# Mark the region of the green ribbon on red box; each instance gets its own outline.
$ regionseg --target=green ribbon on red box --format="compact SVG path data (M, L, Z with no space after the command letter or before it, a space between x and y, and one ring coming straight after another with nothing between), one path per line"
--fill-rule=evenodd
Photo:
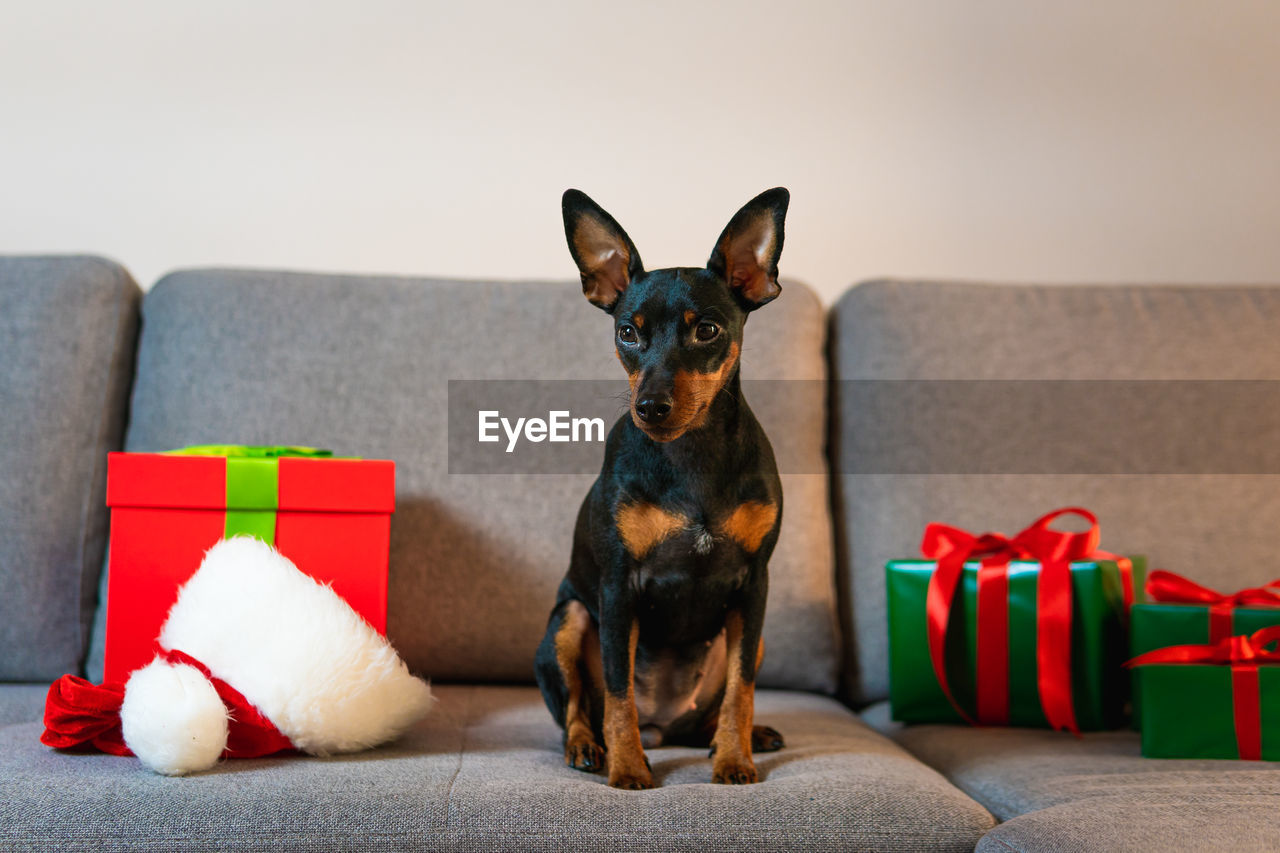
M1280 626L1271 626L1247 635L1229 636L1216 643L1204 645L1178 645L1153 650L1126 662L1128 667L1168 664L1227 664L1231 665L1233 712L1239 757L1244 760L1260 760L1262 747L1261 724L1261 694L1258 672L1259 664L1280 664L1280 648L1272 650L1266 647L1280 641Z
M251 536L274 545L278 494L278 463L280 458L289 457L316 458L333 458L333 451L311 447L284 446L198 445L168 452L175 455L224 456L227 461L224 539L239 535Z
M1085 508L1069 507L1047 513L1011 539L999 533L973 534L956 527L931 522L926 528L921 547L924 557L938 564L929 582L926 601L928 641L931 663L937 682L953 708L970 724L1006 725L1009 721L1008 568L1013 559L1040 562L1037 584L1037 687L1045 717L1052 728L1078 733L1071 683L1071 644L1072 598L1070 562L1103 559L1115 561L1121 573L1125 608L1133 602L1132 564L1128 559L1098 549L1100 535L1096 516ZM971 715L955 700L946 675L945 642L954 598L966 561L980 560L977 578L976 661L976 713ZM1077 533L1051 530L1049 525L1065 515L1077 515L1089 522L1089 530Z
M1214 645L1228 638L1233 634L1233 610L1237 607L1280 607L1280 577L1260 587L1244 589L1230 594L1223 594L1169 571L1155 569L1148 577L1146 585L1147 596L1153 601L1159 603L1207 605L1209 609L1209 642Z

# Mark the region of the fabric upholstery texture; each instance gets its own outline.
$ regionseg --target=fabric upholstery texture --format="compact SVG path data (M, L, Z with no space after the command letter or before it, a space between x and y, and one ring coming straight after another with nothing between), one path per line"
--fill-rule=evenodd
M1225 797L1211 793L1193 804L1181 799L1165 800L1159 797L1125 796L1092 799L1084 804L1070 804L1048 808L1005 822L986 834L975 848L980 853L1090 853L1103 850L1118 853L1149 853L1153 851L1184 853L1219 850L1235 853L1268 853L1275 850L1280 824L1274 792L1256 793L1237 791Z
M1030 729L922 725L901 727L893 738L982 804L1004 823L982 842L981 850L1136 850L1273 849L1280 834L1280 813L1274 808L1280 793L1280 765L1270 762L1143 759L1139 752L1139 734L1129 731L1089 733L1077 739L1069 734Z
M730 851L765 850L970 850L992 823L990 815L934 772L870 729L832 698L794 692L760 691L756 718L781 730L789 742L782 751L756 757L764 781L754 786L712 786L706 750L661 747L648 753L661 788L637 793L610 789L601 775L578 772L563 764L559 735L534 687L435 686L438 703L427 719L396 744L374 752L330 759L291 757L225 762L212 772L187 778L159 778L131 758L57 753L37 744L38 723L0 728L0 847L39 850L130 850L160 844L172 849L264 850L317 848L487 851L546 850Z
M1153 759L1141 758L1138 733L1129 730L1087 733L1079 737L1045 730L998 727L977 728L955 725L906 725L894 734L895 740L987 807L999 820L1008 820L1027 813L1056 806L1092 802L1092 798L1117 796L1148 797L1154 802L1201 804L1239 795L1274 797L1280 795L1280 765L1271 762Z
M1280 288L1221 286L1035 286L883 281L855 286L834 305L830 321L831 366L833 381L831 441L839 580L846 647L845 694L860 705L888 695L884 568L888 559L917 556L923 527L934 520L976 531L997 530L1013 534L1044 512L1069 504L1089 507L1101 518L1102 546L1111 552L1147 554L1151 566L1179 571L1211 586L1234 589L1274 578L1274 520L1280 516L1280 477L1258 474L1144 474L1006 473L960 474L850 473L869 468L851 450L858 431L877 431L909 458L912 438L883 428L878 414L853 405L850 380L1060 380L1279 379L1280 373ZM1212 407L1175 406L1157 394L1145 416L1152 424L1179 423L1184 435L1212 434L1217 414ZM1026 455L1043 439L1034 426L1042 417L996 409L989 417L1006 419L1008 451ZM922 401L918 423L955 426L959 414L942 398ZM1274 436L1246 429L1232 439L1242 453L1272 454ZM956 457L990 458L1005 448L964 445L966 431L951 429ZM1115 450L1120 466L1127 454L1151 450L1136 443ZM1075 407L1060 417L1088 417Z
M41 683L30 684L14 683L2 683L0 687L0 726L39 720L43 719L44 703L50 685Z
M594 474L449 474L447 447L447 399L449 379L625 379L614 357L610 319L582 297L578 283L489 283L249 271L175 272L147 293L127 450L156 451L200 443L295 444L328 447L338 453L397 461L397 507L392 523L388 634L412 667L436 679L531 682L533 655L567 564L575 516ZM752 406L773 437L798 463L784 477L786 504L781 538L772 560L762 685L828 691L835 690L839 651L825 460L824 314L814 294L802 285L787 283L780 299L750 316L742 358L744 378L805 380L806 406L781 406L791 395L769 395Z
M111 261L94 257L0 257L0 472L0 664L0 681L52 680L64 673L79 671L86 650L107 533L107 511L104 504L106 452L120 448L132 371L140 291L126 270Z

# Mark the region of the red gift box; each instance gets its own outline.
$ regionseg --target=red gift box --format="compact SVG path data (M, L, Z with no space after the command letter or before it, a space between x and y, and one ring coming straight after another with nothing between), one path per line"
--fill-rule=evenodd
M111 507L105 682L125 681L131 672L149 662L155 651L154 643L181 587L197 570L207 550L225 536L244 532L271 542L303 572L331 587L377 630L385 635L390 518L394 508L394 465L393 461L324 458L322 453L288 448L209 448L222 455L178 455L116 452L108 458L107 506Z

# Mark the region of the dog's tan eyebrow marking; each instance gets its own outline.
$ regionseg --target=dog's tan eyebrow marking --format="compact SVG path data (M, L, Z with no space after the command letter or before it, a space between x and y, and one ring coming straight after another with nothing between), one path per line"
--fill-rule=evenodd
M640 502L635 502L622 505L615 511L615 522L620 536L628 552L636 559L641 559L656 545L687 525L688 521L684 516L667 511L653 504Z
M720 532L740 545L749 553L758 550L764 538L773 527L777 517L777 506L771 503L758 501L746 501L733 510L718 526Z
M645 319L643 315L637 314L632 317L633 324L635 325L637 329L643 329Z
M684 321L686 325L692 325L697 316L695 311L690 310L684 312L683 317Z

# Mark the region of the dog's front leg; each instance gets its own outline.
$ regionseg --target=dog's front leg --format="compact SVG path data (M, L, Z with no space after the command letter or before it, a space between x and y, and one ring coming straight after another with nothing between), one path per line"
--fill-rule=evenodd
M606 591L601 611L600 638L605 683L604 732L609 786L637 790L654 787L651 770L644 754L640 735L634 689L635 658L639 629L629 597L620 590L612 593Z
M726 784L754 784L758 778L752 755L755 674L758 667L764 611L764 592L758 589L748 589L742 608L731 609L726 617L725 631L727 651L727 670L725 692L720 709L712 750L714 756L712 782Z

